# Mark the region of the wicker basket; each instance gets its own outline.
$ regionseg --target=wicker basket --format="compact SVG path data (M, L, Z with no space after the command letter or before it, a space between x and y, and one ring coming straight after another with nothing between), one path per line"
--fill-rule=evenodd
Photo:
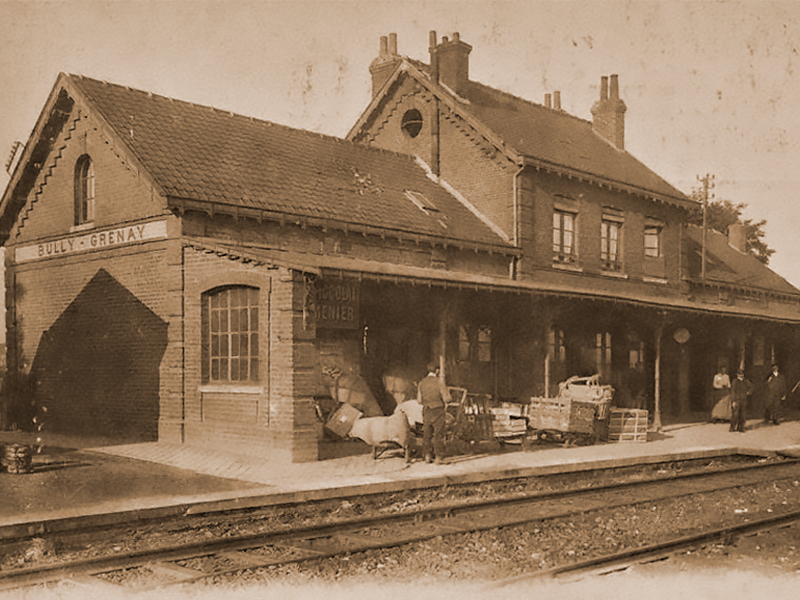
M19 444L11 444L4 447L0 458L0 462L7 472L15 474L26 474L32 472L32 459L33 451L31 446Z

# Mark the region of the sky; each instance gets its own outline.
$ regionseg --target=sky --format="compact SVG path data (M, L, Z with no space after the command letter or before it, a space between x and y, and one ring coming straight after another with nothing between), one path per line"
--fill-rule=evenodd
M440 38L456 32L472 47L469 78L541 104L545 94L560 91L564 111L591 120L590 108L599 95L601 75L619 74L620 94L626 104L626 150L686 194L699 186L698 176L715 175L714 197L748 205L743 215L755 221L767 219L765 243L776 250L769 266L800 288L800 122L800 0L763 1L593 0L466 1L462 0L394 1L117 0L21 1L0 0L0 158L4 162L15 140L26 142L59 72L73 73L321 133L344 137L371 100L369 64L377 56L380 36L397 33L399 53L428 62L428 31L435 30ZM0 186L4 188L9 176L0 168Z

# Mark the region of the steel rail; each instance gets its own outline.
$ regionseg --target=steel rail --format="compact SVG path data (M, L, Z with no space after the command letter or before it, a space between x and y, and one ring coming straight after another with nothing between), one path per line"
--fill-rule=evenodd
M719 541L726 541L746 535L789 525L800 523L800 511L793 511L779 515L771 516L740 524L711 529L695 534L646 545L551 568L533 573L521 575L495 583L490 587L504 587L528 580L544 578L558 578L566 575L593 574L602 575L623 570L631 565L644 563L670 557L679 551L701 547Z
M311 552L304 556L279 561L265 560L263 566L285 564L361 551L378 547L384 548L424 541L437 536L524 525L531 522L572 516L586 512L586 508L567 509L545 517L517 517L504 508L514 504L532 504L622 490L669 484L683 480L720 477L751 471L762 473L779 468L796 467L800 460L792 460L779 463L749 465L695 473L682 473L665 477L657 477L592 487L543 492L490 500L470 501L447 506L427 508L391 515L377 515L365 518L346 519L332 523L250 534L215 540L132 552L120 555L107 556L0 571L0 590L60 580L76 575L90 575L143 566L152 563L176 561L279 544L289 541L317 539L367 528L406 523L435 525L416 535L405 535L393 540L384 540L379 543L356 543L333 552ZM452 523L453 515L491 509L504 510L504 518L486 523ZM658 500L759 483L759 481L736 481L723 486L659 496ZM590 510L616 508L651 500L625 498ZM200 579L226 572L216 571L192 579ZM436 525L436 520L441 520L444 524Z

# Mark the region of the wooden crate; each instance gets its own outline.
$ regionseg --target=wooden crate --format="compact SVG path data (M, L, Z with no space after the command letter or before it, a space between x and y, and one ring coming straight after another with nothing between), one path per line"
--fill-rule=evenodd
M582 402L566 397L549 398L533 397L528 409L529 425L533 430L550 430L577 433L592 433L594 428L595 408L594 403Z
M608 421L608 442L647 442L648 411L639 409L621 409L616 408L611 409Z

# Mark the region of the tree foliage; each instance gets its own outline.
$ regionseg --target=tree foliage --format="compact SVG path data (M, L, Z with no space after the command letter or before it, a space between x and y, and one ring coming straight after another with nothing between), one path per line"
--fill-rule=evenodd
M746 250L764 264L768 265L770 257L775 251L764 242L766 219L755 222L751 219L742 219L742 213L748 204L743 203L734 203L728 200L714 200L707 203L706 223L707 227L727 236L730 225L741 223L745 228ZM703 223L703 216L702 205L692 212L690 216L690 222L700 227ZM702 190L694 190L691 195L693 199L702 202Z

